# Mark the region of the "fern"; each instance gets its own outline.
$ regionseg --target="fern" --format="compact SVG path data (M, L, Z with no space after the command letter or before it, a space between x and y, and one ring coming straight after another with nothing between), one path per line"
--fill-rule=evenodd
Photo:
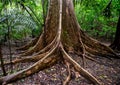
M29 15L30 14L27 14L24 10L24 12L21 10L15 9L17 8L11 9L12 8L8 9L7 8L7 13L5 12L3 12L1 17L0 18L0 23L1 25L0 30L5 29L3 30L7 30L6 20L8 20L9 24L9 25L11 28L11 37L14 38L12 39L17 38L15 37L16 33L19 34L23 37L20 38L22 38L26 36L29 36L32 32L33 29L38 29L39 28L35 22ZM8 31L4 31L4 34L8 33L6 32ZM4 38L4 35L3 34L0 35L2 36L3 35ZM25 33L26 34L27 35L23 36ZM24 33L22 33L23 31ZM24 34L22 35L20 34Z

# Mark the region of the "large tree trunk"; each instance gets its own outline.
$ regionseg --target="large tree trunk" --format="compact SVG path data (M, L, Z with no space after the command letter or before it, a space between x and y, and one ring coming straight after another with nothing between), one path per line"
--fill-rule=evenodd
M69 53L74 53L80 57L84 58L91 59L93 59L87 56L90 55L105 55L114 56L115 58L119 58L118 57L115 52L108 47L93 39L87 36L81 29L78 23L74 13L73 3L72 0L50 0L48 12L45 24L46 25L45 28L44 32L42 33L35 45L31 48L25 51L22 55L26 56L32 54L34 54L34 56L15 60L12 62L13 64L21 62L37 62L28 68L13 74L0 78L0 84L4 83L5 84L12 82L17 80L31 75L37 72L53 65L58 61L59 61L63 62L61 60L65 61L65 62L68 67L69 74L67 78L63 84L66 85L70 79L70 70L69 65L72 65L76 71L80 73L81 75L95 84L101 84L98 80L83 68L73 59ZM5 64L8 65L9 63L9 62ZM46 42L45 44L43 43Z
M117 50L120 51L120 15L118 21L117 25L115 37L114 41L110 46L113 50Z

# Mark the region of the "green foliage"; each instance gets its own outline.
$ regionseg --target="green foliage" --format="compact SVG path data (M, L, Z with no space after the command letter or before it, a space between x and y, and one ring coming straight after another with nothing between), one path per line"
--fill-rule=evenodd
M75 5L75 10L78 20L78 21L80 24L82 29L90 35L96 37L104 37L109 39L113 39L115 34L117 22L118 20L118 12L119 14L118 10L120 9L120 4L118 4L118 2L120 3L120 0L112 0L112 2L109 1L111 0L89 0L91 1L84 0L80 0L80 2ZM106 15L107 17L107 13L110 12L109 14L109 18L104 16L104 13L103 13L107 6L109 8L109 12L107 8L107 11Z
M20 39L26 36L23 34L27 33L31 33L27 30L29 30L36 27L35 21L34 23L33 21L30 17L25 14L22 13L17 10L19 9L15 10L16 9L12 10L14 9L10 10L12 9L8 10L7 9L7 13L5 12L4 11L1 17L0 16L1 20L1 21L0 25L1 23L0 32L1 30L0 34L2 31L2 35L1 33L0 36L4 38L5 34L9 33L8 32L8 29L7 28L9 27L11 31L10 30L10 34L11 38L15 39ZM18 35L18 38L17 37Z
M21 39L27 36L31 36L32 33L34 36L38 36L42 31L42 26L44 25L44 21L47 14L47 12L48 4L49 0L0 0L0 39L4 38L8 31L7 28L9 26L11 30L11 32L10 34L12 39ZM89 34L89 35L97 37L114 38L118 17L119 14L120 16L120 0L81 0L73 0L74 2L75 10L78 20L83 30ZM8 19L8 24L7 22Z
M32 35L37 36L42 32L43 20L42 9L42 5L40 4L40 0L35 0L37 1L31 0L12 0L12 2L9 1L11 0L7 0L3 1L0 1L0 8L1 12L0 21L0 39L3 40L8 33L8 26L10 29L10 35L11 39L19 39L19 40L24 38L25 37L30 36Z

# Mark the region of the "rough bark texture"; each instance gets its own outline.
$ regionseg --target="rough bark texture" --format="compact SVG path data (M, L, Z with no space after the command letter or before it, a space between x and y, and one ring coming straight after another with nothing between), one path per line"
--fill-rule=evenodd
M39 37L38 37L34 39L30 41L30 42L23 46L16 49L17 50L26 50L35 45Z
M106 55L113 56L117 58L116 53L108 47L93 39L87 36L81 29L78 23L74 13L73 3L72 0L50 0L48 12L45 24L45 29L34 46L24 52L22 55L26 56L29 55L34 54L34 56L27 58L24 57L23 59L15 60L14 59L13 64L21 62L27 62L32 61L36 63L34 64L28 68L25 69L13 74L0 78L0 84L4 83L6 84L17 80L31 75L50 66L54 64L58 61L59 61L63 62L60 60L66 61L69 75L63 84L65 85L68 84L71 75L70 74L71 73L70 70L69 65L72 65L77 72L78 72L84 77L92 82L92 83L100 85L101 83L93 76L77 63L69 54L70 52L77 54L78 56L83 58L83 61L85 58L89 59L93 59L90 57L86 57L89 55ZM5 64L8 65L8 63ZM43 43L46 42L45 44Z
M117 50L120 51L120 15L118 21L117 25L115 37L114 41L110 46L113 50Z

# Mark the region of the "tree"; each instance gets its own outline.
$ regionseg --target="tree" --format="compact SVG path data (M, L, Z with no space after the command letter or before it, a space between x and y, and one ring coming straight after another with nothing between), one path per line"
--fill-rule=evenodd
M120 51L120 14L119 17L117 25L115 37L114 41L110 46L112 49Z
M55 64L58 61L65 62L68 68L69 74L63 84L65 85L69 82L71 73L70 70L69 65L72 65L77 72L78 72L84 77L92 82L92 83L101 85L99 84L102 84L93 76L82 67L73 59L72 60L72 55L70 55L70 53L74 53L75 54L79 56L77 57L82 57L84 62L84 60L85 58L90 59L94 59L90 57L87 56L90 55L97 55L112 56L116 58L119 58L115 52L113 50L88 36L82 31L77 21L74 11L73 4L72 0L50 0L48 11L45 24L45 29L39 38L35 45L31 44L33 45L31 49L29 49L22 54L23 57L23 55L25 56L30 55L34 53L34 56L30 57L25 57L21 59L17 59L11 62L14 64L21 62L36 62L36 63L29 67L16 73L0 78L0 84L6 84L15 81L19 79L24 78L51 66ZM9 63L9 62L5 64L6 65L10 64Z
M1 42L0 43L0 58L1 66L3 73L4 76L8 75L6 73L6 71L4 66L4 62L2 53Z
M116 13L118 13L118 20L116 30L115 37L113 43L109 46L114 50L120 51L120 1L116 1L114 8L116 8ZM111 1L112 1L113 0L111 0Z
M111 14L111 6L112 0L110 0L108 4L105 8L103 12L103 15L106 17L110 18Z

